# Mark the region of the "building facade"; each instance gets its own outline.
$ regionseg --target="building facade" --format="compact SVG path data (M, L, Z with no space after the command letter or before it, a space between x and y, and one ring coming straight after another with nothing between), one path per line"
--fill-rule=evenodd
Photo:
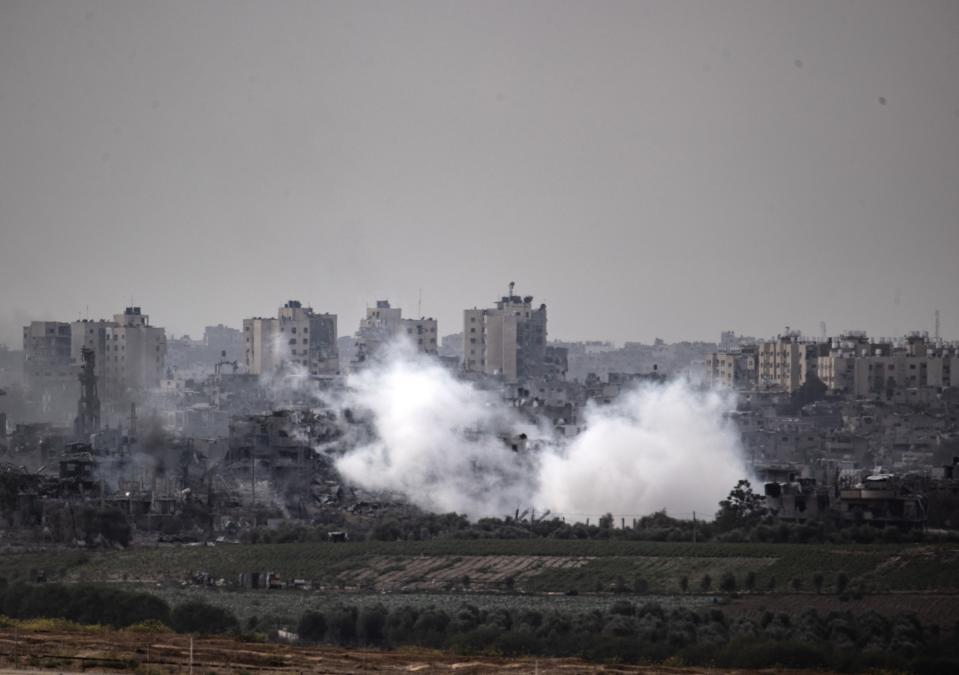
M24 356L23 369L25 382L29 388L36 390L45 390L72 387L76 380L76 372L71 361L71 325L65 322L49 321L34 321L23 328L23 352Z
M106 323L102 351L97 353L96 360L102 375L103 388L109 395L118 396L130 391L140 391L159 387L160 381L164 375L166 352L166 337L164 328L149 325L149 315L143 314L140 307L127 307L123 313L114 315L113 323Z
M753 347L746 347L727 351L712 352L707 354L704 361L706 381L712 384L732 388L750 388L755 386L757 382L757 349Z
M959 351L956 347L933 342L921 334L912 334L895 343L888 341L872 342L862 333L841 336L833 340L828 354L819 358L818 375L830 391L846 393L859 397L888 397L900 389L959 387Z
M337 341L337 315L328 313L316 314L311 307L304 307L299 301L291 300L279 309L276 318L252 318L243 320L245 362L249 372L256 374L266 374L288 367L306 367L310 375L319 376L337 375L339 368Z
M547 315L546 304L541 304L537 309L533 305L533 296L521 297L512 293L514 284L510 284L510 294L502 297L493 308L464 310L464 330L463 335L464 355L463 366L465 371L501 377L507 382L513 383L526 378L565 374L565 350L547 346Z
M367 308L366 315L361 321L355 337L356 353L356 362L360 363L371 357L390 341L401 335L405 335L420 352L437 355L438 347L437 321L433 318L422 317L418 319L403 318L401 308L393 308L387 300L378 300L375 307Z

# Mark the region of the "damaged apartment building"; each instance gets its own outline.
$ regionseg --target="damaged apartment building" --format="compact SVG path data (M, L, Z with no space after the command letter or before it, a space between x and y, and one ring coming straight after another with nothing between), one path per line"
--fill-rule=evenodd
M244 358L247 369L251 374L264 375L294 367L305 368L311 376L324 377L335 376L340 371L337 344L337 315L327 313L319 314L295 300L290 300L279 309L275 318L254 317L243 320Z
M385 345L399 337L404 337L422 353L436 355L438 345L437 322L434 318L420 317L419 319L403 318L401 308L391 307L389 300L379 300L374 307L366 307L366 315L361 321L355 336L355 348L356 352L354 363L359 364L376 355Z
M114 315L112 320L80 320L72 322L34 321L23 328L24 378L26 389L34 398L36 415L50 422L67 419L77 392L76 372L80 366L83 349L89 349L95 354L96 370L101 395L109 402L126 403L159 386L164 373L166 353L166 337L164 328L152 326L140 307L126 307L123 313Z

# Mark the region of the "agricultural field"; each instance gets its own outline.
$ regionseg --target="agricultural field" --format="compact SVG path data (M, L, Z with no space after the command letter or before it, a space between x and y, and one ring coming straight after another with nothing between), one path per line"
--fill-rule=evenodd
M588 609L605 606L618 597L686 606L721 603L746 611L798 611L807 607L843 610L902 611L907 608L936 619L959 612L959 546L908 544L861 545L684 543L530 539L526 540L439 540L411 542L302 543L249 545L167 546L107 551L54 550L0 555L0 575L9 581L43 578L68 582L116 583L154 593L175 604L194 595L232 609L240 617L271 615L294 618L306 609L321 608L337 602L430 605L452 608L463 602L489 607L502 603L540 608ZM271 572L284 582L301 579L310 590L242 590L236 586L241 574ZM843 578L854 597L839 599L837 585ZM198 572L213 585L196 586L191 581Z

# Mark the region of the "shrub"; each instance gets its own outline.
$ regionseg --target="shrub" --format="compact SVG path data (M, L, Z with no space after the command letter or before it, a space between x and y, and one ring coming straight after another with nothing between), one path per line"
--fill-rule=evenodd
M849 578L845 572L838 572L836 579L836 593L840 595L844 595L849 583Z
M179 633L193 633L214 634L225 633L235 629L238 624L236 617L228 610L200 601L190 601L176 607L172 614L172 627Z
M824 577L822 573L817 572L813 576L813 584L815 588L817 593L821 593L822 588L824 581Z
M315 611L307 611L301 617L297 628L297 632L301 640L312 642L320 642L325 638L327 630L327 624L325 616L321 612Z
M357 621L358 637L363 644L375 646L381 645L385 642L386 634L385 629L388 611L383 605L379 604L374 606L364 607L360 610Z
M649 583L642 577L637 575L634 580L634 592L638 594L645 594L649 592Z
M721 577L719 586L720 590L728 593L732 593L736 591L737 585L735 577L731 572L725 572Z

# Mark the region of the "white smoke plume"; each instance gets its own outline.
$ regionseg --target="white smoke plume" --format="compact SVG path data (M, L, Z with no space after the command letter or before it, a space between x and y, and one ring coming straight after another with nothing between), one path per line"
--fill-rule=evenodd
M424 509L445 512L454 511L474 516L502 516L518 508L550 509L572 521L608 512L618 516L639 516L665 508L675 516L688 516L694 510L708 518L738 479L750 476L735 429L725 416L735 407L731 395L695 389L683 379L664 385L646 385L627 393L608 406L590 406L585 413L585 431L571 439L554 438L546 425L531 426L497 396L458 379L435 360L419 354L407 343L392 344L378 364L348 377L343 395L335 404L367 412L374 433L337 460L337 467L347 480L365 489L396 491ZM516 453L499 437L524 432L543 442L538 450Z

